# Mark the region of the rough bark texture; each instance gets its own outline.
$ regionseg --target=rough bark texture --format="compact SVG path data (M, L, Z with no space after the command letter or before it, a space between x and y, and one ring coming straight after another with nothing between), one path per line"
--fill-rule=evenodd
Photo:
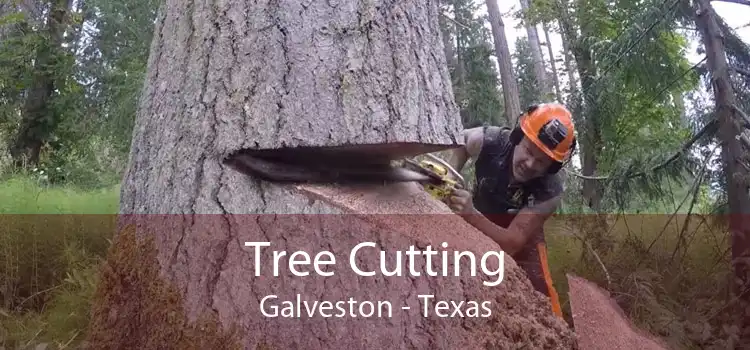
M222 212L211 196L218 190L221 169L216 159L239 149L412 142L424 145L420 151L431 151L458 145L461 122L453 97L438 25L437 4L416 1L326 2L273 1L252 4L237 0L212 3L184 0L168 0L157 21L141 108L135 126L130 165L122 192L122 212Z
M750 288L750 267L748 263L750 256L750 225L747 218L750 213L750 197L748 197L748 187L743 180L749 174L742 163L742 156L745 152L739 138L742 129L739 124L740 118L736 116L734 91L731 84L728 65L720 28L717 22L717 15L708 0L697 1L696 24L701 34L706 53L706 60L711 79L713 93L716 103L716 116L719 123L718 134L722 144L722 160L725 168L729 213L729 230L731 234L732 263L734 271L733 291L738 303L733 307L738 329L738 340L734 348L748 348L750 344Z
M591 282L571 274L567 275L572 316L576 327L576 335L578 343L581 349L587 349L628 350L632 349L647 350L665 350L669 347L662 341L637 328L632 324L619 306L610 298L609 293Z
M517 348L550 349L576 349L574 335L565 322L553 315L548 300L536 292L515 262L506 256L503 283L495 287L481 285L488 277L471 277L465 259L461 260L462 277L425 277L426 267L422 259L417 259L416 268L422 277L361 277L347 267L348 254L357 243L370 241L389 254L387 265L393 267L395 250L406 251L410 245L423 248L447 242L450 251L472 251L478 256L489 250L500 250L497 245L450 211L445 205L433 199L415 183L403 183L386 187L356 188L337 188L321 186L284 187L265 183L259 190L267 201L256 211L346 215L282 215L206 216L194 218L195 224L170 218L153 227L160 234L154 235L160 266L169 266L172 290L180 291L186 317L192 322L213 315L223 326L215 329L212 342L239 343L247 350L261 345L276 349L320 349L371 348L502 349ZM123 288L108 288L99 303L92 346L99 348L96 339L122 339L126 333L142 335L129 340L129 346L141 349L157 348L164 341L154 341L145 336L171 334L182 342L193 343L195 338L170 329L152 333L145 330L153 325L139 316L137 306L149 300L165 300L146 293L135 294L130 297L106 297L106 292L117 296ZM294 300L298 293L303 300L349 300L389 301L394 305L392 318L307 318L265 318L260 311L260 299L268 295L277 295L276 305L282 300ZM284 265L278 278L271 275L271 249L289 251L304 250L312 255L321 250L330 250L336 257L335 276L293 277ZM433 294L436 299L451 301L491 301L492 314L490 318L423 317L419 294ZM242 246L245 241L269 241L274 245L262 252L263 277L254 277L254 255L251 248ZM367 247L357 263L373 271L379 268L378 251ZM220 198L228 211L241 211L247 208L239 194ZM127 286L131 276L150 276L154 274L127 273L120 282L108 277L109 285ZM234 183L243 181L240 174L227 174L227 182ZM125 253L120 260L144 254ZM497 268L497 262L489 259L490 268ZM439 272L443 264L437 263L432 267ZM192 334L194 326L182 331ZM145 226L156 223L151 217ZM163 315L152 310L147 315ZM448 272L456 266L449 262Z
M136 123L129 167L122 186L121 207L122 214L189 214L123 216L123 223L138 223L137 237L153 237L155 263L149 264L148 254L126 250L107 262L107 283L96 300L92 348L105 348L125 338L132 349L175 347L171 340L192 348L199 339L192 324L200 319L219 322L203 345L240 343L243 348L269 347L278 349L367 348L506 348L565 349L576 348L568 326L553 314L548 300L534 291L524 273L507 257L503 283L496 287L482 286L483 277L472 277L463 258L461 277L424 277L424 260L416 259L420 277L361 277L348 267L348 254L356 243L373 241L391 257L386 261L391 267L394 251L448 242L449 250L467 250L479 254L500 248L413 183L367 188L344 188L278 185L252 179L222 166L221 157L242 148L278 148L292 145L393 144L412 141L430 150L453 146L462 127L453 99L438 26L437 5L433 2L412 1L348 2L277 2L251 5L241 1L210 3L168 0L158 19L141 108ZM260 298L275 293L282 300L345 300L349 299L393 302L393 318L267 318L259 311ZM271 250L331 251L336 255L335 276L294 277L283 264L280 276L273 277ZM418 294L432 294L443 301L492 301L491 318L423 317ZM262 251L262 276L254 277L254 249L243 245L249 241L269 241L273 246ZM359 262L369 268L378 269L378 251L368 248ZM156 330L146 321L152 316L160 319ZM415 212L439 214L431 217L402 215ZM166 310L151 310L164 300ZM361 215L289 215L285 214L357 214ZM159 265L158 277L149 266Z
M486 4L494 40L494 45L500 73L503 93L506 118L510 126L515 125L517 119L521 112L519 92L516 79L513 73L511 57L504 29L504 23L503 23L497 0L486 0Z

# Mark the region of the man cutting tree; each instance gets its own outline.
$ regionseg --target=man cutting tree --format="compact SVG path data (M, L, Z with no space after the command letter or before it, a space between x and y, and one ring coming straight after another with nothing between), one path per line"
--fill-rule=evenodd
M544 223L556 210L560 202L563 189L562 182L557 173L576 147L576 141L571 113L562 105L553 103L532 106L520 117L518 126L513 129L494 126L472 128L464 131L465 145L454 152L449 162L457 171L461 171L469 158L475 161L476 187L473 197L471 193L462 189L456 190L448 203L452 210L462 215L464 219L498 243L505 252L511 255L527 274L534 288L550 298L554 314L562 317L558 296L553 286L547 262L546 246L543 228Z

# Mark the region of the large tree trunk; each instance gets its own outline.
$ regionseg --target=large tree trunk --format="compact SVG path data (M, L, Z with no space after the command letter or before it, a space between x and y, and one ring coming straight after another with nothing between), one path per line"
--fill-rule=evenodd
M235 0L216 4L185 0L168 0L158 17L144 92L134 131L129 167L123 181L121 203L122 224L138 224L118 237L104 269L93 311L90 339L93 348L121 347L138 349L189 348L277 348L471 348L525 344L529 347L573 348L574 340L565 323L553 315L548 301L536 293L512 259L505 257L503 284L490 289L467 270L459 277L428 277L421 257L415 266L422 277L359 277L349 265L348 254L357 243L375 242L391 257L384 262L392 267L395 251L447 242L449 248L479 253L500 248L428 195L416 183L366 188L275 184L247 177L222 165L222 156L243 148L278 149L287 146L371 145L392 151L393 158L455 146L461 127L442 48L436 3L419 1L377 1L332 7L327 2L287 2L262 5ZM307 317L304 304L299 317L265 317L260 309L264 297L274 295L279 299L265 300L265 311L285 300L363 300L392 302L393 318L330 317ZM318 252L326 249L335 255L332 277L324 277L314 271L305 278L291 275L284 256L279 276L273 275L271 250ZM419 294L456 302L491 301L492 318L424 317ZM369 269L379 269L378 251L366 246L356 263ZM253 249L242 242L270 242L257 261ZM420 216L394 217L398 213L440 213L429 220ZM284 214L357 214L361 215L279 215ZM461 259L460 269L466 269L469 259ZM139 215L157 213L189 215ZM253 272L262 265L260 277Z
M521 113L519 91L516 79L513 73L511 57L504 29L504 24L500 12L497 0L486 0L486 4L494 40L494 44L501 78L501 83L503 88L504 102L506 118L510 126L515 125L516 120Z
M582 122L581 129L586 131L579 136L580 150L582 157L582 174L589 177L595 176L598 164L598 159L601 148L601 137L599 127L596 118L595 103L592 99L596 92L592 90L596 74L596 67L592 57L592 52L588 44L583 40L579 38L572 24L571 18L564 1L560 1L556 4L561 11L559 22L562 30L563 42L571 45L570 51L575 59L581 81L581 87L580 94L573 95L573 108L576 112L574 116L578 123ZM598 212L601 208L601 183L597 180L588 178L583 180L582 194L589 207ZM583 32L580 38L587 38L587 33Z
M729 70L720 28L717 22L717 16L708 0L698 0L696 12L696 24L701 34L706 54L706 61L711 78L712 88L716 103L716 114L718 121L718 136L722 143L722 157L726 178L729 212L729 230L731 234L732 266L734 270L733 291L739 305L733 307L739 332L739 341L732 347L746 349L750 344L750 287L750 267L747 262L750 255L750 222L746 219L750 211L750 197L748 197L748 172L741 163L746 153L738 137L742 133L736 116L734 91L731 85Z

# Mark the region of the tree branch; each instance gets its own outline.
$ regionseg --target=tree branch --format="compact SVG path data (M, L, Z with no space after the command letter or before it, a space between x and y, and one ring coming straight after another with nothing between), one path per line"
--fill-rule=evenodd
M750 0L711 0L715 2L717 1L720 2L734 3L743 5L750 6Z
M441 15L445 18L454 23L461 26L466 29L471 29L466 25L457 21L449 16L442 12L440 12L440 16Z
M743 121L743 125L746 127L750 127L750 117L746 114L736 105L732 105L732 108L739 114Z
M750 71L740 68L736 67L732 67L730 66L729 68L734 71L747 77L750 78Z
M684 153L696 142L706 134L713 130L718 124L717 120L713 120L707 124L682 146L680 150L676 152L669 158L665 161L653 167L647 171L643 171L632 174L626 178L630 179L641 176L645 176L649 172L653 172L662 168L679 158L680 155ZM584 180L608 180L612 176L588 176L570 171L565 171L568 173Z
M721 2L731 2L731 3L743 5L750 6L750 0L710 0L716 2L716 1Z

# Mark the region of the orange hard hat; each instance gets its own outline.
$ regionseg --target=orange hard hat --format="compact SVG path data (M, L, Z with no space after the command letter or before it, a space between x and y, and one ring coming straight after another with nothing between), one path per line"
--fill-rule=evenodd
M522 117L520 121L520 127L524 134L538 147L554 160L558 162L563 162L573 148L575 143L574 126L572 115L567 108L560 104L556 103L548 103L534 106L527 111Z

